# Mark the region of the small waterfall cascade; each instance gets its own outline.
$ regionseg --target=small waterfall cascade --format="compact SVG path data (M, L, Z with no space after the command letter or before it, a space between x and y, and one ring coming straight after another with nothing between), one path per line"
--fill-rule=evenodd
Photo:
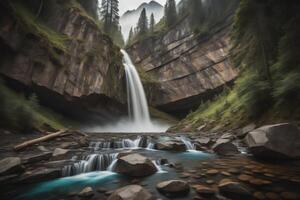
M185 144L187 150L195 150L196 149L194 144L192 144L192 142L187 137L182 136L178 137L175 138L181 141Z
M127 149L146 148L151 149L155 146L154 145L147 137L139 136L135 139L130 139L128 138L115 141L111 140L112 141L105 141L91 142L89 146L89 148L95 151L103 150L116 149Z
M138 73L136 69L129 56L125 50L120 50L124 57L124 61L123 64L125 68L126 77L127 85L127 90L128 110L130 119L135 123L146 124L148 125L151 124L147 101L143 86Z
M118 153L113 153L111 154L92 154L85 157L81 161L74 163L75 164L65 166L62 170L62 175L65 176L71 176L79 174L84 173L95 171L105 171L113 168L112 167L111 165L114 165L117 160Z

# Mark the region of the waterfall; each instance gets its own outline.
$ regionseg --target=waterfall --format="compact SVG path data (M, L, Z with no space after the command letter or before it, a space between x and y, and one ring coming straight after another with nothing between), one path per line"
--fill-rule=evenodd
M133 140L131 139L124 139L115 141L113 140L109 141L105 141L91 142L89 146L89 148L95 151L101 150L118 149L132 149L144 147L142 145L142 138L143 137L139 136L137 138ZM146 142L148 142L147 140Z
M113 153L111 154L92 154L85 157L80 161L71 165L65 166L62 170L62 175L65 176L71 176L79 174L84 173L95 171L103 171L107 170L112 169L112 165L114 164L117 159L117 157L118 153Z
M195 150L195 145L191 143L193 142L189 141L191 140L183 136L179 136L181 137L176 137L176 139L181 140L185 145L187 150Z
M148 106L143 86L138 73L135 67L126 51L122 50L121 51L124 57L124 61L123 64L125 68L127 87L128 109L130 119L134 122L147 124L151 124L150 116L149 113Z

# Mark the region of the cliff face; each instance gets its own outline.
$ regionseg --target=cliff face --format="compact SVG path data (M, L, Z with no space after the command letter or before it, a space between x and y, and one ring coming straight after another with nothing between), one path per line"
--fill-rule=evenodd
M67 110L73 112L75 106L79 113L71 113L79 116L83 114L92 113L106 119L110 117L117 116L125 112L122 105L125 93L122 87L123 77L122 57L118 49L106 35L102 33L96 23L89 16L85 14L80 6L71 1L66 4L59 1L54 1L39 17L41 21L38 20L26 6L16 1L16 3L1 5L0 20L0 48L3 53L0 57L0 72L9 82L13 82L23 86L36 93L41 97L43 103L50 105L67 112ZM70 109L65 107L70 105Z
M199 105L201 101L209 99L221 91L222 87L233 82L239 73L233 66L228 57L229 51L229 35L231 20L230 16L227 21L224 21L214 33L207 36L198 36L193 33L188 22L188 17L183 20L161 37L156 38L152 38L133 44L128 50L134 62L146 72L146 74L156 81L159 85L155 90L155 95L149 94L150 102L153 106L157 107L165 111L176 114L185 113ZM152 91L147 93L154 93Z

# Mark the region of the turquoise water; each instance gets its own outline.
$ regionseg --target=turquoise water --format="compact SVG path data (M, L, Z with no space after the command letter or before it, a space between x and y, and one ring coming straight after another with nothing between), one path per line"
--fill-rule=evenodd
M130 184L133 178L130 178L113 172L107 171L98 171L96 172L86 173L70 177L61 178L37 184L31 187L22 195L16 199L48 199L46 200L62 198L71 199L75 199L67 195L75 192L76 193L80 192L82 189L88 186L93 187L95 190L98 187L104 187L109 190L114 189ZM177 163L182 164L185 170L192 169L200 162L198 161L213 159L216 157L212 154L205 153L198 151L190 151L179 153L175 153L163 151L152 151L144 149L138 152L146 155L152 159L167 158L170 163ZM155 190L155 186L158 182L166 180L175 179L179 177L178 172L174 169L167 166L160 166L162 170L152 176L146 177L141 179L141 183L147 186L145 187L160 198L165 199Z

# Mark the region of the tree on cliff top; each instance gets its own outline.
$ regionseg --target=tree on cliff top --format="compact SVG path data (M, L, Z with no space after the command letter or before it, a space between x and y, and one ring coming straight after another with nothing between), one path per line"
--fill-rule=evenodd
M101 9L100 8L100 13L102 17L103 24L103 28L104 32L108 34L114 41L114 42L120 46L122 46L124 45L124 41L121 32L121 28L119 24L119 18L120 20L119 13L119 7L118 9L119 4L119 0L102 0Z
M175 24L177 19L177 15L176 6L175 0L167 0L167 2L165 6L165 17L168 28L169 27Z
M152 12L150 19L150 32L153 33L154 32L155 20L154 15Z
M139 18L137 26L138 30L138 34L141 35L145 35L148 31L148 20L146 12L146 9L144 8L141 13Z

